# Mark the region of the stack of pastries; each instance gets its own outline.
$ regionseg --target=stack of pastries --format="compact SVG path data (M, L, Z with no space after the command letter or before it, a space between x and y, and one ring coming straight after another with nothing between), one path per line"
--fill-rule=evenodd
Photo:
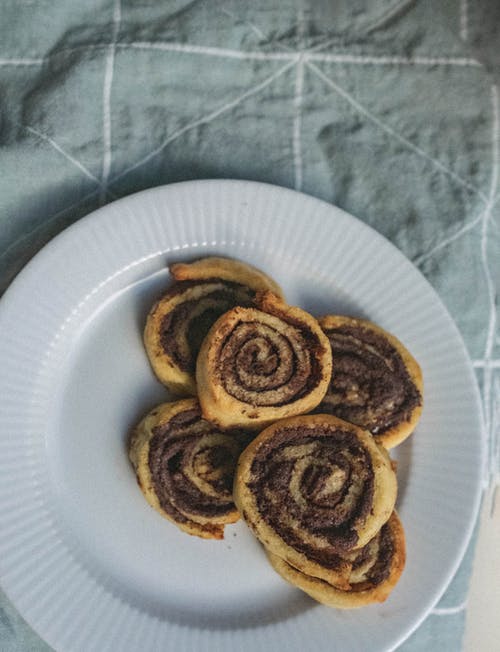
M422 412L422 375L418 364L397 338L369 321L331 314L317 319L301 309L287 304L277 283L255 267L235 260L215 257L170 266L173 283L149 311L144 334L145 349L157 378L179 399L159 405L140 421L130 438L129 455L145 498L160 513L184 531L204 538L223 539L224 526L242 517L262 545L271 565L282 577L322 603L339 608L351 608L385 600L400 577L405 563L405 535L395 508L398 481L388 450L410 436Z

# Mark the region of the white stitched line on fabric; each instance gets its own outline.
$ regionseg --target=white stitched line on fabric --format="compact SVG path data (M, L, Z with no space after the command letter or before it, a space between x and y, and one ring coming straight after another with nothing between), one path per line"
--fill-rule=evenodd
M327 53L313 53L306 53L308 61L320 61L334 63L342 63L364 65L378 65L441 66L478 67L483 67L481 62L472 58L450 57L427 57L419 56L415 57L393 56L375 56L359 55Z
M473 363L473 367L476 368L481 368L489 367L493 368L500 369L500 360L494 360L490 359L486 360L482 359L480 360L474 360Z
M499 89L494 84L491 88L492 116L493 121L492 138L492 176L487 209L484 216L482 234L481 249L485 266L485 271L490 291L490 308L491 312L486 345L485 350L485 357L490 357L493 345L496 323L495 294L493 280L487 264L487 253L486 249L488 224L491 217L491 211L497 190L499 177L499 162L500 128Z
M48 143L58 152L76 167L86 176L93 181L96 182L99 187L102 187L101 181L80 162L67 152L56 142L50 137L38 131L32 127L24 125L22 127L39 139Z
M496 290L491 271L489 267L487 247L488 243L488 228L492 213L492 209L497 189L499 177L500 118L499 99L499 93L497 85L491 85L492 120L492 171L488 205L483 215L481 237L481 260L486 283L489 306L489 315L484 354L484 359L486 363L491 359L496 329ZM493 369L485 364L483 375L483 404L485 425L489 443L489 466L485 482L492 479L492 475L495 471L493 467L495 458L494 453L494 434L492 429L493 415L492 383L493 379Z
M43 58L36 58L30 59L20 58L6 59L0 58L0 66L22 66L41 65L45 62Z
M294 168L294 186L296 190L301 190L303 181L302 141L301 140L302 116L303 89L304 81L304 65L303 56L301 55L296 67L294 98L293 101L294 112L293 123L293 135L292 139ZM302 51L304 45L305 27L305 18L302 4L300 2L299 6L297 19L298 41L299 47Z
M299 53L291 52L273 52L243 51L207 46L201 46L178 43L158 42L131 42L129 43L117 43L115 47L122 48L164 51L169 52L175 52L191 54L200 54L208 56L215 56L245 60L281 60L294 61L297 57Z
M475 193L486 201L487 199L483 192L461 177L413 143L384 123L378 118L359 103L356 99L327 76L316 66L310 63L305 63L310 69L331 88L344 98L348 102L360 113L365 116L371 121L388 134L422 157L430 162L443 173L452 178L459 184Z
M434 615L440 615L438 616L447 615L452 615L460 613L466 609L468 604L468 600L466 600L459 605L452 607L435 608L430 612Z
M143 165L157 155L168 145L177 138L192 129L204 124L207 124L237 106L242 102L263 90L274 81L281 76L296 63L298 57L293 61L288 63L259 84L251 88L244 93L205 116L191 122L175 132L164 140L161 144L146 156L113 178L110 183L115 182L133 170Z
M100 196L100 204L104 203L106 198L108 180L111 167L112 154L111 149L112 145L111 138L111 92L114 73L115 49L120 27L121 19L121 0L115 0L113 10L113 19L112 42L109 47L106 63L103 90L103 151L102 174L102 188Z
M412 261L413 263L418 266L433 255L435 253L458 239L463 235L474 228L477 224L481 223L483 216L483 210L475 219L461 227L459 230L447 238L441 241L430 250L422 254Z
M10 252L24 240L26 240L36 233L49 225L60 216L69 211L77 208L86 201L99 192L99 188L93 190L75 202L54 214L49 218L35 227L35 228L18 238L8 246L8 248L4 250L0 256L0 261L1 261L8 256Z
M293 137L293 153L294 163L295 181L294 188L299 191L302 189L303 179L302 142L301 141L302 117L303 89L304 79L304 63L302 59L298 62L296 69L294 104Z
M468 0L460 0L460 38L464 41L468 41Z
M357 55L315 52L316 49L328 46L328 42L303 52L304 58L311 61L325 61L333 63L348 63L364 65L413 65L432 66L436 65L451 66L465 66L482 67L481 63L474 58L448 57L425 57L381 56ZM128 43L117 43L115 47L125 49L134 49L153 50L220 57L248 60L294 60L300 53L291 50L276 52L242 51L216 47L191 45L173 42L132 42Z
M483 67L481 62L472 58L450 57L419 57L354 55L337 53L322 53L317 51L327 47L337 39L332 39L303 52L304 59L312 61L322 61L340 64L348 63L358 65L393 65ZM172 42L137 42L123 43L116 42L114 48L126 49L153 50L191 54L200 54L208 56L246 60L286 60L291 61L295 60L299 53L282 45L283 51L277 52L242 51L208 46L198 46ZM93 45L83 45L54 51L42 58L30 59L0 59L0 65L40 65L54 57L81 51L91 51L111 48L112 44L95 44Z

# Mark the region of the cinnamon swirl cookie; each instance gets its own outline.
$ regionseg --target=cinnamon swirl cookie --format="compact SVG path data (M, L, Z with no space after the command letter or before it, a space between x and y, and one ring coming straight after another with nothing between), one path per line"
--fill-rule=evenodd
M239 516L232 499L232 487L235 466L239 455L249 439L238 433L223 433L202 418L198 402L194 399L186 399L171 403L165 403L152 410L138 425L130 439L129 456L136 472L138 483L147 500L157 511L184 531L205 538L223 539L224 525L238 520Z
M238 461L233 492L235 502L243 518L267 549L304 573L334 583L340 587L348 587L352 565L348 556L353 550L363 547L374 537L390 516L394 508L397 490L396 477L386 450L377 444L370 433L331 415L306 415L286 419L275 423L260 433L243 452Z
M144 342L151 365L158 379L177 395L196 395L195 368L197 355L202 341L210 327L221 314L236 306L252 306L256 291L271 290L281 296L280 287L261 271L240 261L210 256L192 263L173 264L169 268L175 282L162 298L154 305L148 316L144 334Z
M196 375L200 402L204 417L224 428L237 427L256 429L285 417L308 412L320 403L327 389L331 374L331 351L328 341L315 319L303 310L289 306L271 292L257 293L255 308L235 308L222 315L213 325L203 343L198 357Z
M330 582L304 573L274 554L267 552L269 560L276 571L286 580L323 604L334 607L348 609L385 601L398 581L404 568L406 555L404 530L395 510L388 521L368 544L351 555L349 559L351 566L348 585L341 588Z
M342 316L326 316L318 320L330 343L335 363L328 391L318 408L320 412L330 413L370 431L378 442L389 448L401 443L414 429L421 415L423 402L423 382L420 366L399 340L378 326L368 321Z

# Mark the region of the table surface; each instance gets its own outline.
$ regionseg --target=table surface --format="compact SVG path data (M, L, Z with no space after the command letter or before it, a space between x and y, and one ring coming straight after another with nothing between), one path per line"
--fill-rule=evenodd
M464 640L464 652L476 652L477 650L492 651L500 649L498 616L500 609L500 501L495 499L494 490L489 490L483 498L483 506L480 517L479 528L467 602L465 606L466 612L466 622Z

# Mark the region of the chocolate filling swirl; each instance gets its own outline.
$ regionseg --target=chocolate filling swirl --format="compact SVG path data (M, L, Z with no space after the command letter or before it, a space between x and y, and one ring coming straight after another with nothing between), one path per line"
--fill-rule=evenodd
M386 523L382 527L378 534L365 546L350 557L352 568L350 578L351 591L362 591L371 588L380 584L388 578L391 570L391 566L395 548L392 534L390 524Z
M176 415L167 423L154 429L149 450L149 466L154 489L163 510L178 522L214 520L235 509L232 497L232 485L235 466L239 455L245 444L243 437L221 433L212 425L201 418L199 410L189 409Z
M386 598L399 578L404 566L404 540L402 536L402 527L396 514L394 512L389 520L368 544L345 558L349 565L347 583L337 584L334 574L327 580L312 576L302 571L283 559L268 553L271 563L282 576L320 601L331 606L355 607L374 602L383 602ZM388 583L380 592L376 589L387 581Z
M274 436L260 447L252 463L250 489L255 498L260 515L287 544L326 568L335 568L341 565L343 556L357 544L358 536L355 527L357 522L371 511L374 488L374 473L369 455L352 432L326 426L312 430L305 428L285 428L276 431Z
M268 406L278 407L299 399L317 386L321 374L314 350L321 346L315 335L299 322L283 320L276 316L259 312L260 321L242 321L236 324L225 338L219 354L220 379L227 393L244 403L259 407Z
M385 337L361 326L344 325L333 329L323 329L331 344L334 363L331 381L326 395L316 411L329 413L369 430L373 435L381 435L388 430L407 420L415 407L421 405L421 395L411 378L399 353Z
M196 359L202 342L213 323L223 314L235 306L247 307L251 305L255 294L250 288L240 284L219 279L203 281L185 281L176 283L168 293L168 297L177 295L197 286L198 296L194 299L187 299L179 304L170 312L163 317L161 324L160 342L163 349L175 362L182 371L194 372L196 364Z

